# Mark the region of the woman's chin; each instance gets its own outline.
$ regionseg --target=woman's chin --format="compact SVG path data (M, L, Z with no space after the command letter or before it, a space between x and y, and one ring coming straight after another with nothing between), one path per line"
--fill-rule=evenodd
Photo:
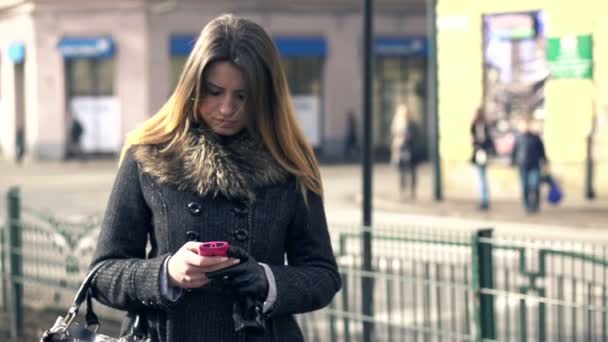
M213 128L214 133L215 133L222 136L229 136L234 135L241 131L243 129L239 127L220 127L222 126Z

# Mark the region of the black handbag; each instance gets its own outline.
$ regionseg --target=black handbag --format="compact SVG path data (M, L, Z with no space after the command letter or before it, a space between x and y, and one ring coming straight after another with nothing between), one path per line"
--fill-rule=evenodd
M146 321L142 314L137 314L133 322L134 323L128 335L116 338L96 333L100 325L98 318L93 309L90 285L91 281L95 274L101 267L104 263L99 263L88 273L77 292L72 305L65 316L59 316L56 320L52 327L45 331L41 337L40 342L148 342ZM86 298L87 304L87 308L85 316L85 320L86 324L84 326L75 321L80 307Z

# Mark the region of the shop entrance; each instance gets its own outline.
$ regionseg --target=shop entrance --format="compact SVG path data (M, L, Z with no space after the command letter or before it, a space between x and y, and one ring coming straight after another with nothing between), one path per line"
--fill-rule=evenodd
M390 157L391 135L391 123L398 105L403 103L407 106L409 115L419 127L415 145L417 149L417 153L423 160L427 158L427 117L425 109L426 91L425 87L426 81L426 60L421 57L389 56L380 56L376 58L374 84L373 83L374 95L373 111L374 115L374 146L376 159L380 161L388 161Z
M297 114L302 128L307 138L313 147L319 153L322 141L322 84L321 79L323 63L323 58L319 57L284 57L282 61L291 93L296 113Z
M59 48L65 59L66 109L66 156L70 157L74 154L99 155L113 155L119 152L122 142L122 118L118 99L114 94L114 43L110 37L80 37L76 38L65 38L59 43ZM79 138L74 136L74 125L79 125L82 131Z

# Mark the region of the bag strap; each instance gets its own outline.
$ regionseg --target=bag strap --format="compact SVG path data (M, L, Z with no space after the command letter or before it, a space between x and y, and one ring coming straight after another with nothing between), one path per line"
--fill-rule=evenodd
M89 290L86 297L87 301L87 310L85 316L86 326L88 327L92 325L99 326L99 321L98 317L94 311L93 308L92 294L90 288Z
M67 327L69 326L76 317L82 302L90 296L89 291L91 282L94 276L97 272L104 264L103 262L97 264L90 270L85 278L81 284L74 298L73 302L66 315L64 320ZM92 314L96 319L96 316L92 310L92 305L87 305L87 321L90 317L92 320Z
M85 319L87 327L92 325L99 326L99 320L93 308L92 296L92 292L90 288L90 285L95 275L101 267L106 263L100 262L91 269L81 284L74 298L73 303L68 312L65 319L66 326L69 326L70 324L77 315L80 307L86 298L87 304L87 310L85 315ZM137 313L131 331L134 336L141 337L147 336L147 322L142 313Z
M79 307L83 302L89 295L90 284L93 278L97 272L104 264L102 261L93 267L89 272L81 284L74 298L73 302L73 306Z

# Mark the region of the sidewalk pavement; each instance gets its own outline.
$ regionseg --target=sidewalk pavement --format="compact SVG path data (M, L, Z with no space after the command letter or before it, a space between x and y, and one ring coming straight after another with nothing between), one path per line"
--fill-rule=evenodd
M502 221L574 228L608 228L608 189L598 189L598 198L592 201L586 200L583 195L583 187L579 185L565 185L563 202L553 208L544 201L538 214L526 214L521 205L519 185L516 170L504 167L491 167L488 172L490 186L491 208L487 211L479 211L475 170L468 164L443 167L443 200L438 202L433 199L432 169L428 163L419 167L416 199L399 199L397 171L393 166L384 163L373 165L373 208L378 211L407 214L413 214L493 221ZM84 162L37 162L31 161L19 166L0 160L0 189L5 189L10 185L23 185L23 202L37 208L53 207L58 214L73 215L77 214L87 215L100 212L104 208L116 172L117 160L95 160ZM361 207L362 169L358 163L337 165L322 165L321 170L325 188L326 203L330 210L348 208L356 211ZM358 221L358 217L351 218Z
M575 228L608 228L608 198L599 196L593 200L584 199L584 189L565 185L563 190L565 195L561 203L556 206L549 205L546 200L546 189L543 189L541 211L534 214L526 213L522 206L520 198L520 187L516 170L504 167L488 171L488 179L490 190L490 209L486 211L478 210L478 195L476 171L468 164L453 166L443 170L443 201L434 201L432 168L429 164L422 164L418 170L417 196L414 200L408 197L401 199L399 194L397 169L388 164L375 164L373 171L373 209L391 212L461 218L473 218L478 220L497 221L504 221ZM329 179L339 179L334 175L341 175L342 179L357 179L351 200L361 205L361 166L355 165L322 167L322 174ZM335 188L326 182L326 197Z

